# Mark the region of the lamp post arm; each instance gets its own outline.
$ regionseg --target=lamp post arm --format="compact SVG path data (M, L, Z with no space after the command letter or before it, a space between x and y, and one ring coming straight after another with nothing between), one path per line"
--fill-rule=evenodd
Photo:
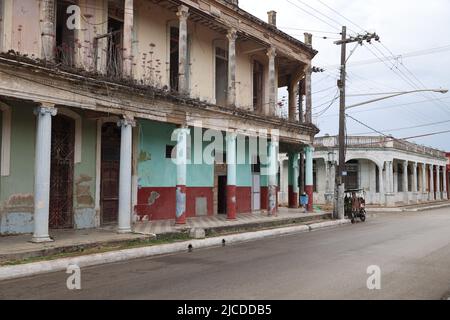
M430 92L428 91L436 92L445 93L448 91L446 90L426 89L423 89L419 90L415 90L411 91L401 92L386 96L370 100L351 105L346 107L346 109L348 109L375 102L391 98L407 94L411 93L422 92Z

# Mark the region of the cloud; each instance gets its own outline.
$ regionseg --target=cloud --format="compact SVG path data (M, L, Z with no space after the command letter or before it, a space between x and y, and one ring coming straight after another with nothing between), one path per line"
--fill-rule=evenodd
M314 47L320 52L312 63L317 66L339 65L340 57L340 48L332 42L336 39L322 39L322 37L338 38L341 24L347 24L350 33L359 32L358 26L378 33L384 46L380 44L367 45L373 54L365 46L357 48L349 61L347 89L348 93L387 92L401 90L412 90L418 88L450 88L450 51L401 59L397 61L352 66L351 62L377 59L374 54L381 58L393 53L397 55L419 50L424 50L450 44L450 2L446 0L432 0L428 1L412 0L321 0L357 25L354 25L326 7L318 0L240 0L240 7L266 21L268 10L277 10L277 23L280 29L302 40L304 31L292 28L333 32L331 33L313 32ZM450 120L450 99L439 101L429 101L450 96L432 93L416 93L379 102L348 111L356 118L379 130L398 128ZM313 79L313 92L331 88L327 91L319 92L313 96L313 106L332 99L335 93L336 76L339 70L335 67L327 70L325 74L314 74ZM336 113L338 102L323 115L316 120L322 133L336 134L338 130ZM450 133L415 139L415 142L450 151ZM450 128L449 124L436 125L393 132L396 137L405 137L446 130ZM349 134L371 131L348 118L347 123ZM370 99L372 97L349 97L347 104ZM428 101L391 108L389 106L409 103L418 101ZM360 112L364 107L373 111ZM348 53L355 47L349 44ZM310 14L315 15L326 22L321 21ZM332 19L327 19L322 13Z

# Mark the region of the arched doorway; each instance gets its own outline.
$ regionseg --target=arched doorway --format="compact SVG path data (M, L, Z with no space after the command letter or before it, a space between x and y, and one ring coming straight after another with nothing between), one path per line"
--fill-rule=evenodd
M75 128L75 121L67 116L61 115L56 115L52 122L51 162L50 193L49 220L49 227L54 229L73 228L73 186L74 164Z

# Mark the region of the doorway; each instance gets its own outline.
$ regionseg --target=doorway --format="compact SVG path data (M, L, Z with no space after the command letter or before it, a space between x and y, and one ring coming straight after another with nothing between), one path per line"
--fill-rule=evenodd
M74 164L75 128L75 121L68 117L61 115L56 115L52 121L51 161L50 190L49 217L49 227L55 229L73 228L73 186Z
M101 148L101 211L101 224L105 225L117 223L118 219L119 184L120 156L121 131L116 123L106 123L102 125Z
M227 209L226 211L227 203L226 191L227 183L227 176L223 175L222 176L218 176L218 214L227 214Z

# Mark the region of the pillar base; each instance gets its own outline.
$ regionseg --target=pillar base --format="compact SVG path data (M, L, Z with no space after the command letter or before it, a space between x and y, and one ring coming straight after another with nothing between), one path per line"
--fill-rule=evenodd
M305 185L305 192L308 196L308 197L307 212L313 212L313 186L311 185Z
M37 237L33 236L31 240L32 243L40 243L53 242L55 241L48 236L41 236Z
M236 218L236 186L234 185L227 185L226 190L227 194L227 200L226 198L227 204L227 220L235 220Z
M288 187L288 204L289 208L298 208L298 193L297 193L293 191L293 187L294 186L290 185Z
M269 186L268 197L268 215L271 216L277 216L277 186L275 185L271 185L273 186Z
M388 207L390 207L394 205L394 200L395 194L393 193L386 193L385 196L386 200L385 198L385 205Z
M118 228L117 231L118 234L123 234L132 233L132 229L130 228L123 228L125 229Z
M186 224L186 186L184 185L177 185L176 190L176 219L175 223L178 225L182 225Z

